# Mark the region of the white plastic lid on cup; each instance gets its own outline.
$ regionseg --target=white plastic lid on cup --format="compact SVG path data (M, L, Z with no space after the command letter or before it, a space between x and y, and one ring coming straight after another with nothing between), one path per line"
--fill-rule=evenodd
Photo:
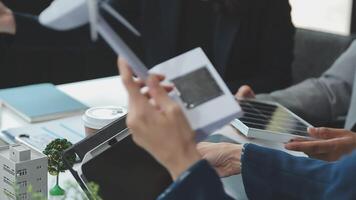
M87 110L83 116L83 121L85 126L89 128L98 130L101 129L127 113L127 109L123 107L108 106L104 106L102 107L94 107Z

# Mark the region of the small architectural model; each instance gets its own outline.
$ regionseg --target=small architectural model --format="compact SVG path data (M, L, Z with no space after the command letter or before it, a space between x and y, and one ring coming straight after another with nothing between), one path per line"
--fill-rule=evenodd
M0 200L6 199L23 200L31 200L31 194L28 194L28 189L31 185L33 193L42 193L46 198L48 193L47 189L48 183L47 179L48 169L48 162L46 156L38 152L34 151L23 145L17 144L16 145L0 147Z

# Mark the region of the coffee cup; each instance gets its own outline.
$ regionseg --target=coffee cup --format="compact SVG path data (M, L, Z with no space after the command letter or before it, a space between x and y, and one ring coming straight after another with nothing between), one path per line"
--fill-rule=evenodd
M101 129L123 116L127 113L127 109L123 107L109 106L105 106L101 107L95 107L88 109L82 117L85 129L86 137L91 136L95 134Z

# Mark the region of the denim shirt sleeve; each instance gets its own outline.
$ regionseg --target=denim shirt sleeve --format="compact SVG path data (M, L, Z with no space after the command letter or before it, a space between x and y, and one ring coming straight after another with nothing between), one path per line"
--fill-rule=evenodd
M165 192L161 194L158 198L158 200L213 200L233 200L225 192L220 178L215 171L206 160L201 160L188 169L187 171L180 175L176 181L167 188Z
M353 188L356 178L356 151L351 155L346 156L342 159L336 162L328 162L302 157L295 157L284 152L270 149L251 144L245 146L244 154L241 159L242 165L242 175L243 181L248 198L256 200L263 199L263 200L282 199L342 199L354 199L356 196L356 192Z

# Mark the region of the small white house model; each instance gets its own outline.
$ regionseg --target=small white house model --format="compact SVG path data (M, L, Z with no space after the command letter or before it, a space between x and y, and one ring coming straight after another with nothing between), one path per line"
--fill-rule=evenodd
M47 185L48 163L46 156L27 147L19 144L15 145L9 146L4 146L0 147L0 199L3 200L30 200L32 195L28 193L28 189L31 185L33 193L42 193L47 198Z

